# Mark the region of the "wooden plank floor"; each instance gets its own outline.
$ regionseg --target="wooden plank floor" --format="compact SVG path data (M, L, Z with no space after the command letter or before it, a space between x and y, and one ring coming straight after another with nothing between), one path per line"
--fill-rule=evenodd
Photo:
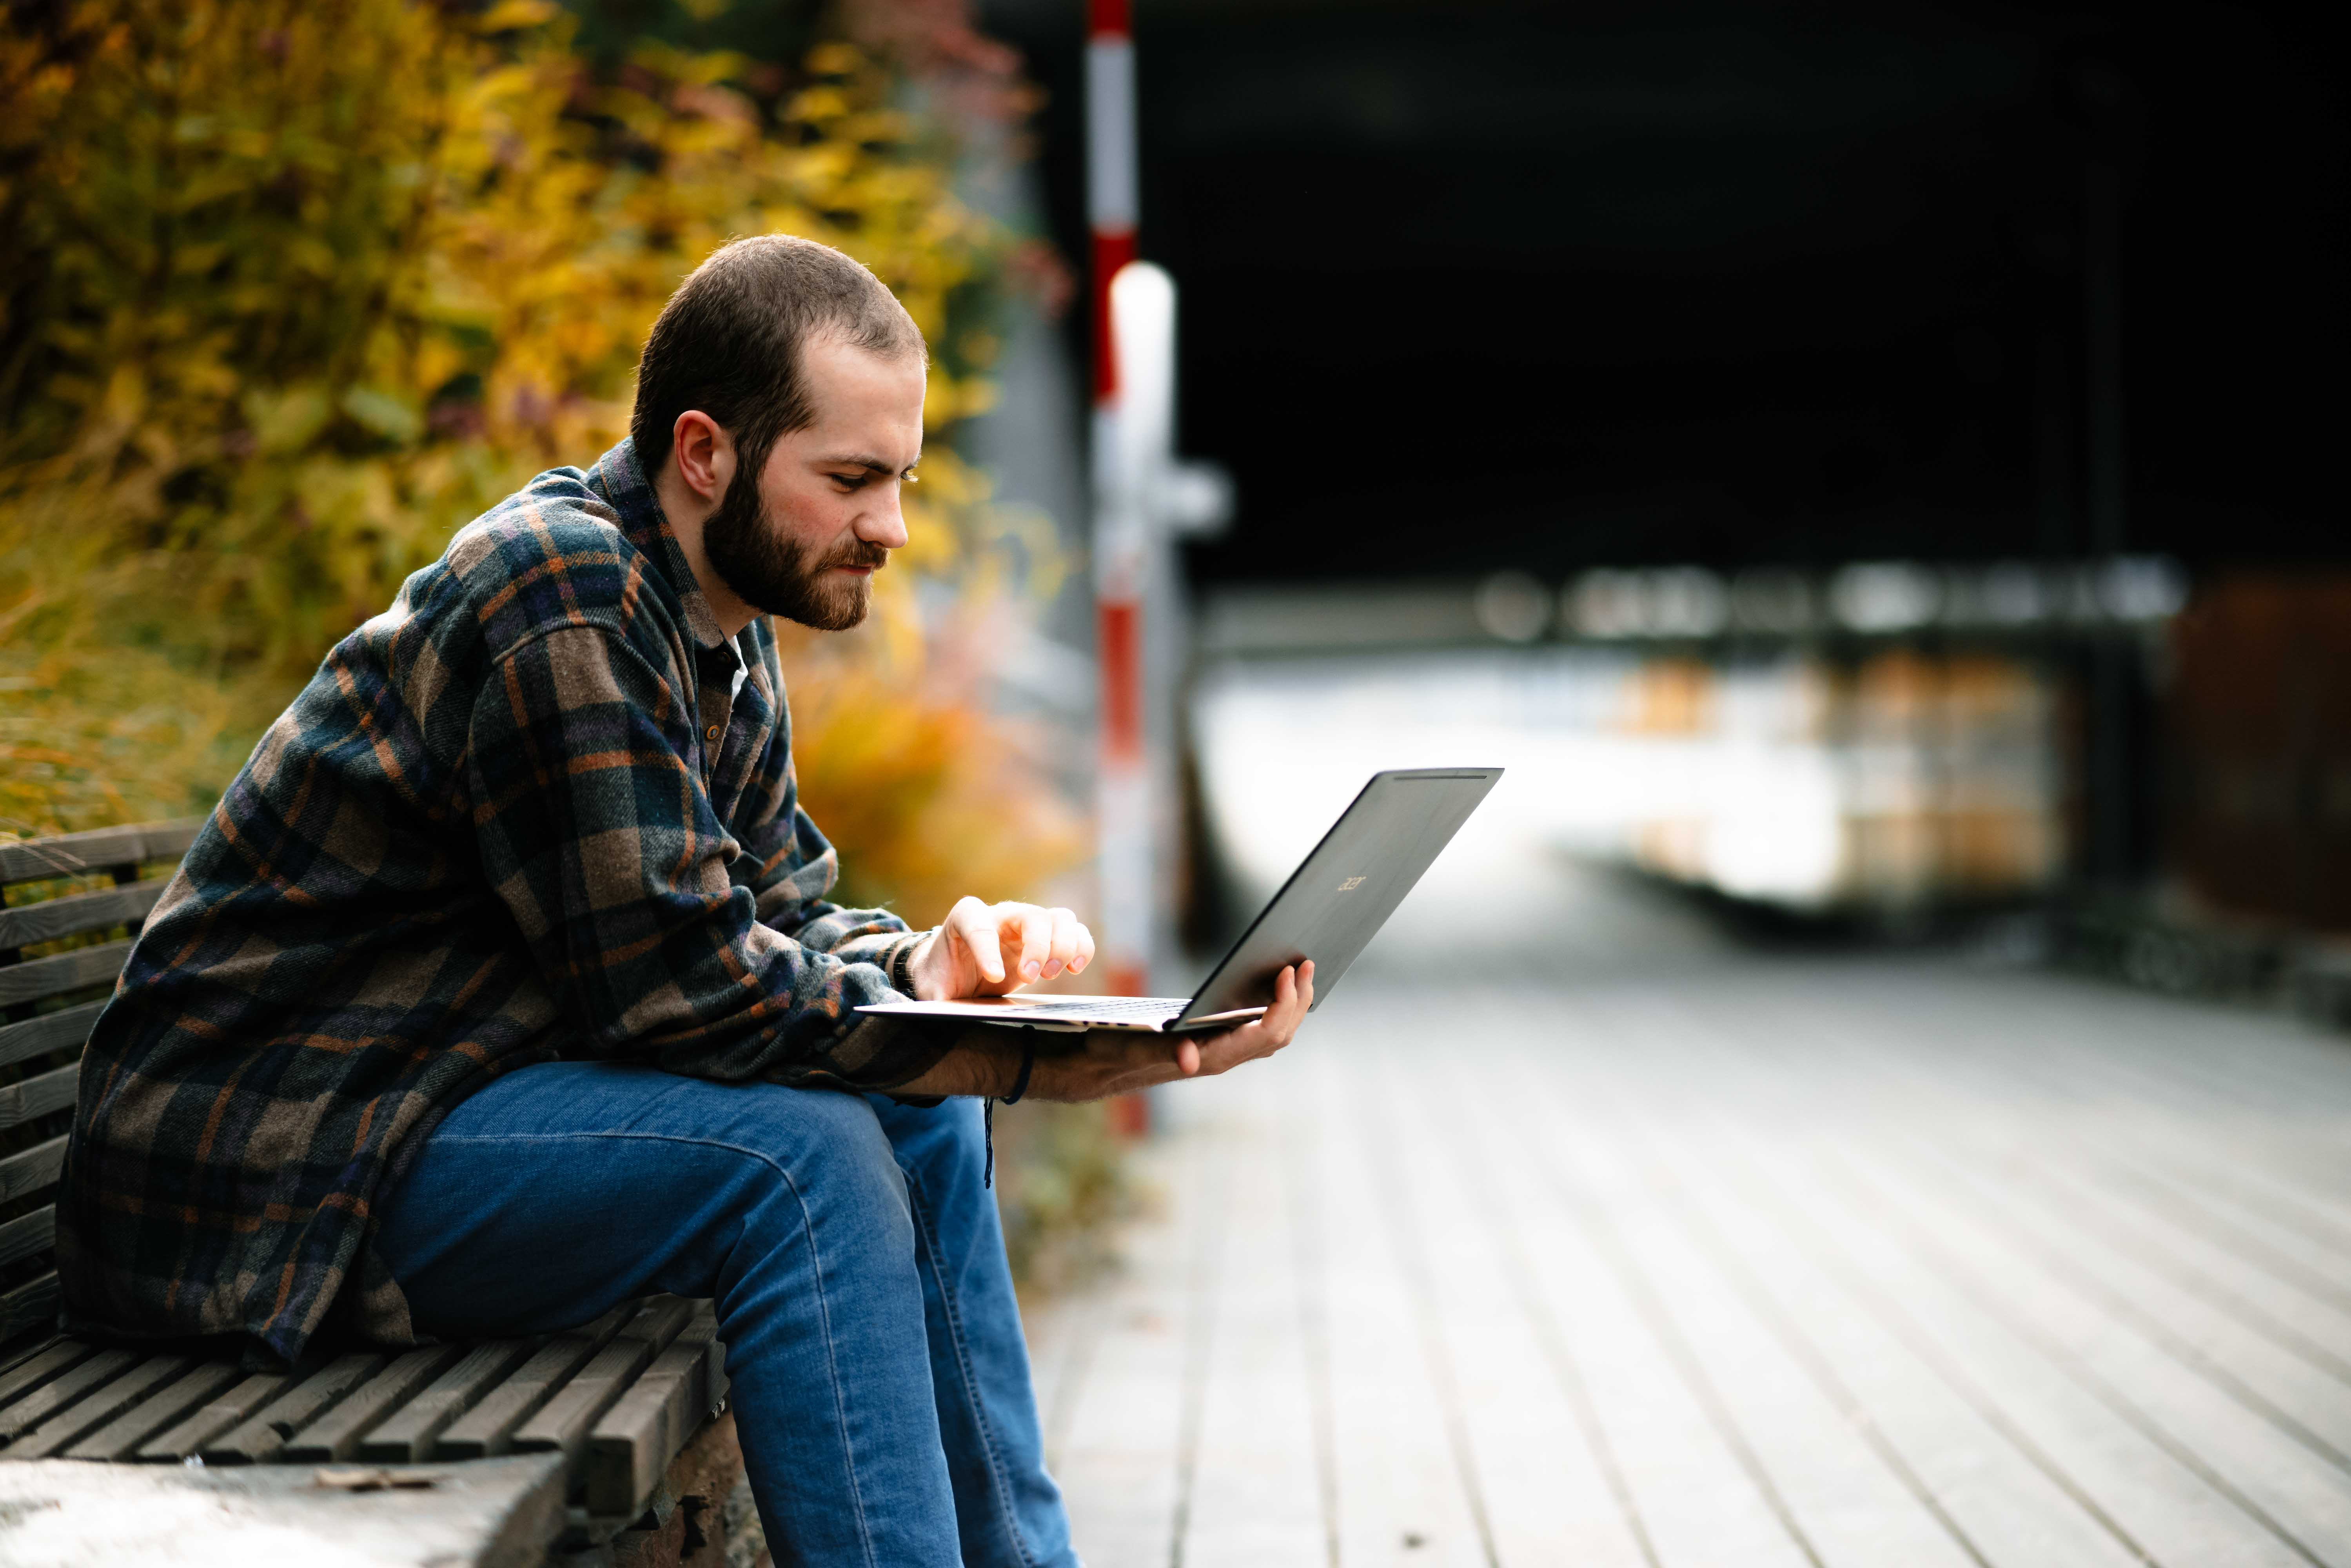
M1092 1568L1476 1564L1752 1568L2351 1565L2351 1041L2263 1017L2163 1001L2049 976L1922 962L1736 961L1664 977L1494 988L1470 999L1354 979L1283 1059L1185 1091L1186 1124L1144 1154L1157 1207L1125 1238L1119 1277L1036 1314L1031 1330L1050 1455Z

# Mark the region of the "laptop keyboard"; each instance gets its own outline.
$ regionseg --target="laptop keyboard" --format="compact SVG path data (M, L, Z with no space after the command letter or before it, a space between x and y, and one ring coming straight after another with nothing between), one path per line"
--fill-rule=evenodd
M1121 1018L1158 1018L1177 1016L1186 1004L1164 998L1102 997L1037 1002L1027 1006L1023 1010L1037 1012L1082 1012L1096 1016Z

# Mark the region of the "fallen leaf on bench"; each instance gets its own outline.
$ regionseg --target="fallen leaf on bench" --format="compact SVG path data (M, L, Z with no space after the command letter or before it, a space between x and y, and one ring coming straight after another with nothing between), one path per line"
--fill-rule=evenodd
M380 1468L341 1467L319 1469L315 1474L314 1484L320 1489L363 1492L389 1490L430 1490L441 1477L430 1474L398 1473Z

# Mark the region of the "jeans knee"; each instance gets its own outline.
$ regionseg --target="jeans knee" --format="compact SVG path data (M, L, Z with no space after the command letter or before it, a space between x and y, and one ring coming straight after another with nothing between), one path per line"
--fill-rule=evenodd
M911 1244L913 1224L905 1179L881 1125L861 1096L771 1086L762 1089L775 1136L762 1138L757 1171L753 1174L754 1207L772 1224L806 1228L826 1250L858 1245L869 1239L902 1249Z

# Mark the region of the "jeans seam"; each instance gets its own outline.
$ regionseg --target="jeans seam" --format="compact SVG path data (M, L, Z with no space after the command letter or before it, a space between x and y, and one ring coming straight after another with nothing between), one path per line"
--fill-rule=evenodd
M1030 1568L1037 1563L1025 1540L1012 1499L1012 1486L969 1360L959 1306L948 1287L946 1275L919 1177L914 1171L902 1166L914 1202L918 1231L938 1282L941 1301L966 1397L970 1405L990 1474L994 1477L999 1518L1019 1563Z
M784 1182L802 1213L802 1230L810 1257L817 1305L823 1329L827 1367L845 1454L852 1455L847 1466L850 1497L856 1516L861 1544L868 1568L881 1568L874 1553L873 1533L865 1510L852 1448L851 1434L831 1322L831 1308L823 1267L807 1200L790 1171L772 1155L764 1151L716 1139L646 1132L615 1131L550 1134L484 1134L444 1136L442 1142L491 1144L531 1141L549 1142L611 1138L669 1143L717 1149L742 1155L767 1165Z
M847 1465L849 1490L857 1519L861 1545L869 1568L880 1568L874 1552L873 1533L865 1510L852 1444L851 1427L846 1413L831 1318L831 1305L825 1283L825 1272L816 1243L814 1227L804 1195L789 1172L769 1156L762 1155L776 1170L801 1208L803 1217L802 1232L806 1237L816 1284L815 1293L824 1333L827 1370L832 1386Z
M743 1155L766 1164L789 1181L789 1172L769 1154L760 1149L714 1138L626 1130L533 1134L435 1134L434 1143L500 1144L520 1142L559 1142L589 1139L615 1139L672 1143L716 1149Z

